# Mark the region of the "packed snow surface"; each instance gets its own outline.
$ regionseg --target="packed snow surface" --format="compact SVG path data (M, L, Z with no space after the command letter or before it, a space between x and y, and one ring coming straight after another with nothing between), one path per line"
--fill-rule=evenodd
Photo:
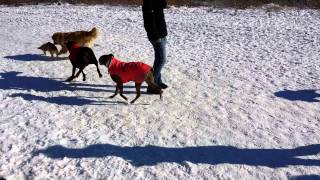
M268 179L319 178L320 166L320 10L277 9L273 11L263 8L239 10L204 7L191 8L183 7L171 7L165 11L168 28L168 61L163 72L164 81L170 86L164 92L162 101L158 95L146 95L146 83L142 87L143 94L135 104L128 104L119 96L113 99L107 98L114 92L115 87L105 67L100 66L104 77L100 79L93 64L86 68L87 81L83 82L81 77L70 83L65 81L71 74L72 67L66 54L58 58L45 57L37 47L51 40L53 32L87 30L97 26L102 32L93 48L97 57L111 53L123 61L140 61L153 65L153 50L144 30L141 7L91 6L65 4L12 7L0 6L0 176L9 179L203 179ZM131 101L135 95L134 83L128 83L125 87L125 93Z

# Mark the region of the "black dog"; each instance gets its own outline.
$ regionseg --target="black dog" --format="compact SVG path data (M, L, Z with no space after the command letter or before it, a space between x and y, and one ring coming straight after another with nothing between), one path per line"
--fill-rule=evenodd
M116 84L116 89L114 95L110 96L110 98L111 98L115 97L118 93L119 90L120 92L120 96L126 100L128 99L123 94L123 84L128 82L131 81L135 82L136 93L136 97L129 103L134 103L140 96L141 92L140 91L141 85L144 81L145 82L151 87L160 95L160 99L162 99L162 95L163 91L161 89L154 81L153 71L152 67L144 63L140 62L123 62L119 60L118 60L111 54L107 55L104 55L99 58L99 61L100 65L104 65L108 68L108 72L109 72L112 79Z
M67 79L67 81L71 81L75 78L78 77L81 72L82 72L84 82L86 80L86 76L84 72L83 73L84 68L90 64L92 64L96 65L98 74L99 74L100 79L102 77L102 73L101 75L98 65L98 62L96 58L92 49L88 47L80 47L77 43L73 41L69 41L67 44L67 47L70 54L69 57L71 63L73 67L72 72L72 76ZM79 70L76 75L74 75L75 73L76 68L80 69Z

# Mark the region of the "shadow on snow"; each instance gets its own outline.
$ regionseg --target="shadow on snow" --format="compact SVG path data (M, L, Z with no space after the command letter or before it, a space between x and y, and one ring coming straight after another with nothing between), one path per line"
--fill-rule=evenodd
M210 146L188 147L176 148L152 146L138 147L140 146L130 147L125 147L108 144L97 144L82 148L68 148L58 145L49 147L45 149L36 151L33 155L37 155L40 153L52 158L103 158L109 156L113 156L120 157L131 162L132 165L137 166L151 166L160 163L182 163L186 161L197 164L209 164L213 165L222 164L234 164L256 166L264 166L272 168L277 168L296 165L309 166L320 166L320 160L314 159L302 159L297 156L317 155L320 151L320 144L317 144L300 147L293 149L241 149L229 146Z
M20 72L11 71L11 72L0 73L0 89L7 90L32 90L41 92L64 91L81 91L104 92L108 92L113 93L115 90L115 86L111 85L84 84L84 83L73 82L69 83L64 81L43 77L21 76L17 76L22 73ZM135 91L128 91L124 90L124 94L135 94ZM133 86L124 86L124 88L136 88ZM145 94L147 92L140 92Z
M22 54L20 55L6 56L3 58L10 59L20 61L26 61L24 62L33 61L57 61L66 60L69 58L67 57L52 57L43 55L35 54Z
M288 179L292 180L319 180L320 178L320 176L318 175L299 175L301 176L296 176Z
M117 101L106 101L100 100L98 101L91 98L81 97L76 96L76 97L59 96L57 97L46 97L38 96L30 94L22 93L14 93L16 94L12 94L11 97L21 97L25 100L32 101L42 101L54 104L63 105L83 106L84 105L108 105L121 104L125 105L126 104L125 102Z
M274 92L275 96L289 100L293 101L297 101L314 102L320 102L320 100L316 99L316 98L320 97L320 94L316 92L318 90L299 90L295 91L287 90L283 90L285 91L280 91L275 93Z
M66 82L54 79L42 77L20 76L21 72L10 71L12 72L8 72L0 73L0 89L7 90L24 90L28 91L32 90L38 92L68 91L80 91L101 92L105 92L109 93L100 98L108 99L106 98L115 92L115 86L109 85L90 84L86 84L75 82L68 83ZM38 96L27 93L16 93L11 95L11 97L21 97L25 100L32 101L34 100L39 101L44 101L50 103L62 105L76 105L80 106L89 104L92 105L109 105L120 104L127 104L122 101L116 101L112 100L108 101L98 101L91 98L85 98L76 96L72 97L63 96L53 97L48 97ZM124 94L135 94L135 91L126 91L125 89ZM133 86L125 86L125 88L136 88ZM147 92L141 92L145 94Z

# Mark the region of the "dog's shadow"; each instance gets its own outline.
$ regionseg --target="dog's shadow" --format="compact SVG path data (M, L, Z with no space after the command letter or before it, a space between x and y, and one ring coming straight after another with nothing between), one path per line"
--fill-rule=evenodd
M87 84L86 83L74 82L68 83L61 79L54 79L43 77L24 76L20 76L21 72L12 71L8 72L0 73L0 89L7 90L13 89L14 90L28 90L28 91L32 90L40 92L64 91L81 91L104 92L108 92L111 93L105 96L112 95L116 89L114 85ZM136 92L131 90L129 91L125 89L129 89L136 88L133 86L125 86L124 94L135 94ZM141 88L146 88L146 85ZM146 93L145 91L140 93Z
M316 90L299 90L295 91L289 90L285 90L283 91L279 91L273 94L277 97L283 98L292 101L296 101L313 102L320 102L320 100L318 99L316 99L320 97L320 94L316 92L318 91Z
M60 97L46 97L23 93L18 93L10 95L13 97L21 97L26 100L33 101L31 100L44 101L50 103L64 105L81 105L90 104L94 105L107 104L111 105L120 104L128 104L123 101L117 101L107 98L115 92L115 86L111 85L91 84L87 84L83 83L75 82L68 83L62 80L43 77L20 76L21 72L12 71L8 72L0 73L0 89L5 90L21 90L31 92L29 91L44 92L69 91L73 92L76 91L102 92L108 93L103 95L102 100L109 100L107 101L99 101L88 98L59 96ZM127 94L134 94L137 93L133 90L125 90L124 93ZM130 89L135 88L134 86L125 86L126 89ZM144 94L147 92L140 92Z
M90 84L83 84L79 83L73 84L71 83L69 84L61 80L62 81L59 80L43 77L24 76L20 76L21 72L11 71L12 72L8 72L0 73L0 89L7 90L26 90L28 91L33 90L39 92L65 91L86 91L101 92L106 90L101 88L95 87L90 87Z
M126 105L126 103L125 102L117 101L106 101L102 99L104 98L88 97L78 97L80 96L74 97L61 96L55 97L48 97L38 96L30 94L24 93L16 93L9 96L14 97L20 97L28 101L42 101L53 104L62 105L78 106L89 105L116 105L114 104L121 105ZM101 99L99 100L94 100L96 99Z
M59 61L66 60L69 58L67 57L54 57L48 56L37 54L20 54L22 55L5 56L4 58L13 60L22 61L28 62L29 61Z

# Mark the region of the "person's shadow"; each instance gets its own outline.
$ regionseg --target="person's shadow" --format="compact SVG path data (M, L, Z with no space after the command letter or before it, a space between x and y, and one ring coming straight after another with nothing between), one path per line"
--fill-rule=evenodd
M273 94L277 97L278 97L286 99L292 101L297 101L314 102L320 102L320 100L316 99L320 97L320 94L316 92L318 91L316 90L299 90L295 91L287 90L283 90L285 91L280 91Z
M22 61L26 61L24 62L31 61L57 61L66 60L69 58L67 57L54 57L48 56L37 54L20 54L22 55L5 56L4 58L13 60Z
M318 175L299 175L301 176L296 176L288 179L292 180L320 180L320 176Z
M83 148L68 148L58 145L49 147L45 149L35 151L33 155L43 154L51 158L58 159L66 157L69 158L102 158L110 156L114 156L122 158L129 161L133 166L151 166L156 165L159 163L182 163L186 161L197 164L208 164L212 165L225 164L234 164L256 166L264 166L272 168L276 168L299 165L306 166L320 166L320 159L308 159L298 158L301 156L317 155L320 151L320 144L309 145L291 149L241 149L230 146L208 146L186 147L176 148L153 146L143 146L126 147L108 144L96 144Z

